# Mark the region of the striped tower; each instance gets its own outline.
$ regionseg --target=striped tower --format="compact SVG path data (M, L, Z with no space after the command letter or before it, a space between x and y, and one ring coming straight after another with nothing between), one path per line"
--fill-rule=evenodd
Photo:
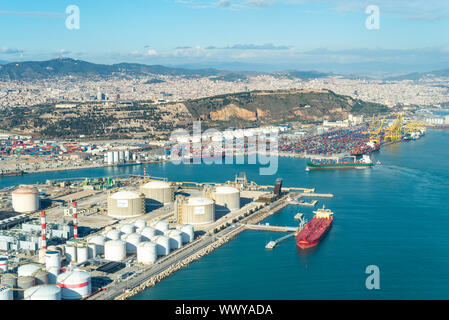
M77 204L74 200L72 203L73 209L73 221L74 237L75 239L78 238L78 227L77 210Z
M42 240L41 249L45 250L46 249L47 249L46 229L46 215L45 211L41 211L41 232Z

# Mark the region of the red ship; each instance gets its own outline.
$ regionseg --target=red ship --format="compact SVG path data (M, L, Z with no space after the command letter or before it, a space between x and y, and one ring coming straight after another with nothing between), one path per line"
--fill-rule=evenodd
M358 148L351 150L350 155L355 156L357 156L369 153L380 150L381 145L372 141L371 141L369 142L368 142L364 145Z
M315 215L296 236L297 246L302 249L306 249L314 247L319 244L326 234L331 227L333 220L333 212L323 206L323 208L316 211L314 211Z

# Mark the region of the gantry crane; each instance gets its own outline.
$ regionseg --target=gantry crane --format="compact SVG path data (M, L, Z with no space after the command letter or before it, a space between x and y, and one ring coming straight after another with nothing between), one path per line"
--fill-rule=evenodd
M396 142L401 140L403 135L402 131L403 123L403 114L401 113L392 113L397 116L395 120L391 126L385 129L385 136L384 138L386 142Z

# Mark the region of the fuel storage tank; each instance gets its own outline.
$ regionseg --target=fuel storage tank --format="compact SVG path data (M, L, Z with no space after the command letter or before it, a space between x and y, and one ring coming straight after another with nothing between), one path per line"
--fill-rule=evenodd
M181 247L183 243L182 238L182 232L176 229L171 229L173 230L166 231L165 234L169 239L169 241L170 249L173 250L177 249Z
M56 285L44 285L40 286L35 286L25 290L24 295L24 300L61 300L61 288Z
M13 300L13 292L10 286L1 284L0 287L0 301L11 300Z
M16 189L11 193L12 197L12 205L15 212L29 214L39 210L40 206L40 202L38 192L34 188L27 186L21 186Z
M61 298L64 300L79 300L88 296L91 294L91 277L89 273L85 271L77 270L71 270L58 275L57 280L57 284L61 289Z
M143 229L142 230L140 233L144 241L148 241L153 237L157 235L157 230L153 227L148 226Z
M215 221L215 205L214 200L206 198L198 197L191 197L186 201L181 204L182 216L183 222L188 224L197 225L206 224L211 223Z
M170 246L169 239L167 236L159 235L152 238L151 237L151 241L157 244L157 255L162 256L169 254L170 250Z
M138 193L131 191L120 191L109 196L107 201L108 207L108 215L115 218L122 219L136 217L143 215L145 212L145 203L144 196Z
M167 182L153 180L141 186L140 190L144 194L146 199L148 199L149 204L158 205L162 204L163 205L173 203L174 199L174 189L173 185Z
M122 240L111 240L106 242L104 248L105 252L104 256L105 260L114 261L118 262L123 261L126 257L126 242Z
M240 209L240 191L234 187L226 186L217 186L212 194L212 197L215 201L216 211L223 212L227 212Z
M181 231L181 234L183 243L188 243L193 241L194 239L194 228L192 225L184 224L186 225L178 226L177 225L177 229Z
M153 242L149 241L145 242L141 242L137 247L137 259L138 263L144 264L148 265L154 263L157 259L157 244Z

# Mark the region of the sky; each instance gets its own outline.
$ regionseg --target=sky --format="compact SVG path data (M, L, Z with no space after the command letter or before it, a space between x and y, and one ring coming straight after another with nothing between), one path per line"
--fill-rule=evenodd
M333 72L384 72L395 73L432 70L449 68L449 0L326 0L130 0L126 1L84 0L57 0L51 1L1 0L0 5L0 61L44 60L64 56L99 63L136 62L150 64L210 67L233 69L275 70L294 69ZM375 5L379 10L379 28L367 28L366 21L373 13L365 11L369 5ZM66 12L68 6L76 6L79 10L79 28L73 28L73 11ZM67 27L67 20L72 23Z

